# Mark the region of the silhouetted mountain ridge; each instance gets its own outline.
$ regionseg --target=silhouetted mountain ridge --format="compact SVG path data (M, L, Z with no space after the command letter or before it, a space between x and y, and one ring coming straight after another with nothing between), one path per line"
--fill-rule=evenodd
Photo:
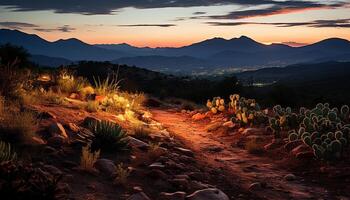
M82 60L111 61L114 63L132 65L169 72L184 70L187 72L199 71L205 68L213 69L216 68L243 68L280 67L292 64L301 63L309 63L331 61L350 61L350 41L339 38L329 38L313 44L300 47L293 47L282 44L276 44L266 45L258 42L246 36L242 36L237 38L227 39L217 37L178 48L170 47L163 48L135 47L126 43L118 44L100 44L92 45L75 38L65 39L61 39L54 42L50 42L43 39L36 35L30 34L15 30L0 29L0 43L10 43L22 46L27 49L31 54L62 58L74 61Z

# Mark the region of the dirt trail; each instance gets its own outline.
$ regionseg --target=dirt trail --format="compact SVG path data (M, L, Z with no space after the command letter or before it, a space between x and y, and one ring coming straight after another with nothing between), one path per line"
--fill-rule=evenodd
M227 173L233 175L227 179L235 179L239 185L248 189L252 183L263 183L264 187L261 189L252 189L252 192L263 199L332 199L323 187L315 185L307 185L300 176L294 181L286 181L284 178L289 172L274 164L274 162L268 158L255 156L250 154L246 151L239 148L232 147L231 143L221 140L211 133L205 130L205 124L201 123L195 123L186 115L169 110L152 109L153 118L162 124L169 132L173 134L195 153L197 160L213 167L221 168Z

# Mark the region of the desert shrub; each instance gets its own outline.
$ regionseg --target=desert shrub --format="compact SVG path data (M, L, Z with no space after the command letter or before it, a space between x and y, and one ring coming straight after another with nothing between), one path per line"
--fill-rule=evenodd
M143 108L142 107L147 98L145 94L143 93L135 93L123 92L119 92L118 95L125 98L126 99L130 102L129 105L130 109L134 110L138 110Z
M15 160L17 156L15 152L11 149L11 147L10 143L8 143L0 141L0 163L7 161L11 161Z
M3 140L8 142L17 144L18 143L26 143L30 141L31 141L32 137L35 136L36 121L36 116L31 112L24 111L22 112L17 112L9 110L9 108L4 108L2 112L2 115L0 121L0 138Z
M116 176L114 180L114 183L118 185L122 185L122 186L126 185L127 181L127 179L130 175L131 171L131 169L123 167L123 166L122 162L121 164L117 165L116 172Z
M86 105L86 111L91 112L97 112L99 109L99 103L96 101L88 101Z
M0 190L0 197L5 198L10 197L10 199L17 200L27 199L46 200L62 199L66 199L66 195L59 192L58 184L61 179L62 175L53 175L39 168L33 166L29 164L25 164L12 162L4 162L0 164L0 181L1 185Z
M94 136L92 140L91 149L94 150L99 149L108 151L119 150L124 150L128 148L129 144L128 137L125 131L118 125L112 122L103 120L101 121L95 121L91 122L88 124L88 128L93 132Z
M64 99L61 94L60 92L56 92L58 93L51 91L53 90L48 90L48 91L43 93L42 95L44 99L50 103L61 105L62 103L63 105Z
M28 79L29 74L28 76L29 71L28 70L20 69L14 66L8 66L0 65L0 72L1 70L0 77L0 91L1 95L2 95L9 98L17 98L24 84Z
M148 128L143 127L145 126L136 126L133 130L131 134L132 134L132 136L138 139L143 140L150 138L150 135L152 132L153 131Z
M254 154L258 154L263 152L264 150L263 145L256 139L252 139L248 141L247 141L245 145L245 148L249 153Z
M88 145L84 147L82 147L82 153L80 161L80 168L83 170L89 171L93 171L94 169L94 163L96 162L100 155L100 150L94 151L96 152L91 152L90 150L90 146Z
M59 87L62 92L71 93L76 93L80 92L83 88L89 85L88 81L84 78L80 77L75 77L72 75L64 75L66 76L61 76L59 80L57 82Z
M98 95L107 96L108 94L112 94L118 91L119 90L119 86L120 80L118 80L118 76L116 75L110 75L112 76L106 76L108 77L103 80L99 77L95 78L94 79L95 93Z

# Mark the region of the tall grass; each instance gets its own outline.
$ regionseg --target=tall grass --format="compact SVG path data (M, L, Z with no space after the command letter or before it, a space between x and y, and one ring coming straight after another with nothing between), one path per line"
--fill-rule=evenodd
M106 96L109 94L115 93L118 91L120 86L119 85L121 80L118 80L118 75L108 75L106 79L102 80L101 81L100 77L95 78L94 76L93 80L94 78L95 93L98 95Z

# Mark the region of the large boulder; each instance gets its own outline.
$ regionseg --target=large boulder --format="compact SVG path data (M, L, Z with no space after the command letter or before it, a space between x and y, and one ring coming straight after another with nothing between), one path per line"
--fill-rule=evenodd
M187 200L229 200L229 197L224 193L220 190L215 188L210 188L212 189L207 189L199 190L186 197Z
M102 173L106 175L111 176L116 172L116 167L112 160L106 159L99 159L95 162L94 167L97 169Z

